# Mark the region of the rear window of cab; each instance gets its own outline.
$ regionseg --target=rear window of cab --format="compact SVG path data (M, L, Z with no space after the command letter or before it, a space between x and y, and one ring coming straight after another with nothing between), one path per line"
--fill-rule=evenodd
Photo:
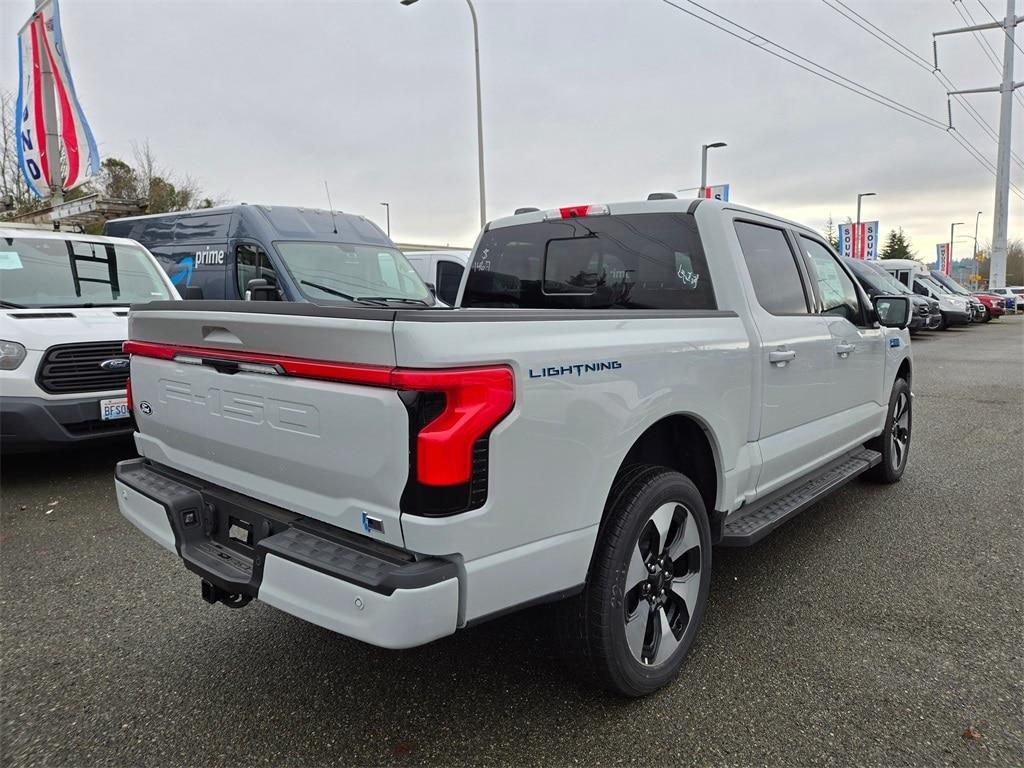
M562 308L581 309L661 309L666 310L717 309L716 301L694 216L682 213L649 213L564 219L492 229L483 234L475 252L462 299L462 307Z

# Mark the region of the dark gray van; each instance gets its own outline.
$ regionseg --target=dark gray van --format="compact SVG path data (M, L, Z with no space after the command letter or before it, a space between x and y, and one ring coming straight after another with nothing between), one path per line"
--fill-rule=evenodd
M226 300L252 299L308 302L355 301L380 304L435 305L434 296L405 257L379 227L362 216L308 208L240 204L231 206L117 219L106 222L103 234L134 239L152 252L183 297Z

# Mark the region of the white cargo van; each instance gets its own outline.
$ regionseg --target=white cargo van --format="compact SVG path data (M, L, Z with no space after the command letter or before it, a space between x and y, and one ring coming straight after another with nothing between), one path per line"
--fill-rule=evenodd
M963 325L971 323L972 315L970 298L954 295L931 277L928 266L919 261L911 259L885 259L875 262L880 266L917 294L929 297L939 302L939 306L942 317L941 329L953 325Z
M179 299L178 293L152 255L136 241L0 224L0 446L5 451L22 451L57 445L68 445L131 435L133 426L126 396L129 358L121 350L128 333L128 305L158 300Z
M403 251L406 258L422 279L434 292L436 297L449 306L454 306L463 275L470 256L470 250L449 249L434 251Z

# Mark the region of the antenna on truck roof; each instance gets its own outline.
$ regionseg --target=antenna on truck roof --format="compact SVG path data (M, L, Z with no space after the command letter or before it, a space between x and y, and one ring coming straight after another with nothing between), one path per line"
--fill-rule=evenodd
M328 204L332 220L333 232L336 236L338 234L335 216L330 196L328 184L326 180L324 180L325 191L328 200Z

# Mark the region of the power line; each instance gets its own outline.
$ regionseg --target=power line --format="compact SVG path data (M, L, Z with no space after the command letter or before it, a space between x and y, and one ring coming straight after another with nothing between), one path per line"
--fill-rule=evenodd
M919 111L901 104L897 100L890 98L807 58L701 5L693 0L685 0L707 13L718 18L750 35L748 38L697 14L677 4L671 0L661 0L666 4L759 49L810 73L893 110L933 127L945 130L945 124ZM795 61L756 42L755 38L760 40L785 52L801 61ZM806 62L810 67L799 62ZM835 76L830 77L822 72Z
M1002 75L1002 66L1001 61L998 55L986 38L979 31L973 31L972 35L982 48L987 57L1001 77ZM958 14L965 23L973 26L977 24L964 2L960 0L960 5L957 5L957 0L950 0ZM1014 91L1013 95L1021 106L1024 106L1024 96ZM998 21L993 17L993 21Z
M1003 24L991 12L982 0L977 0L978 4L990 18L990 19L998 24ZM1014 39L1010 42L1022 53L1024 53L1024 48L1021 48L1020 44ZM1004 28L1003 31L1008 38L1009 35Z
M931 127L940 129L950 134L975 160L994 173L994 167L977 148L958 133L941 122L918 111L900 104L894 100L797 53L692 0L684 1L746 33L749 37L744 36L669 0L660 0L665 4L748 44L814 75ZM800 60L796 61L768 48L765 44L773 46ZM1011 184L1015 193L1024 200L1024 191ZM835 76L838 80L828 76L823 71ZM754 40L764 41L759 43Z
M893 36L886 32L840 0L822 0L826 5L849 21L879 40L911 62L934 76L947 92L960 90L949 77L939 70L933 68L932 64ZM969 117L985 131L992 140L998 143L998 134L976 109L967 98L959 94L953 94L953 98L966 110ZM1014 160L1021 168L1024 168L1024 160L1010 150ZM834 2L843 9L837 8Z

